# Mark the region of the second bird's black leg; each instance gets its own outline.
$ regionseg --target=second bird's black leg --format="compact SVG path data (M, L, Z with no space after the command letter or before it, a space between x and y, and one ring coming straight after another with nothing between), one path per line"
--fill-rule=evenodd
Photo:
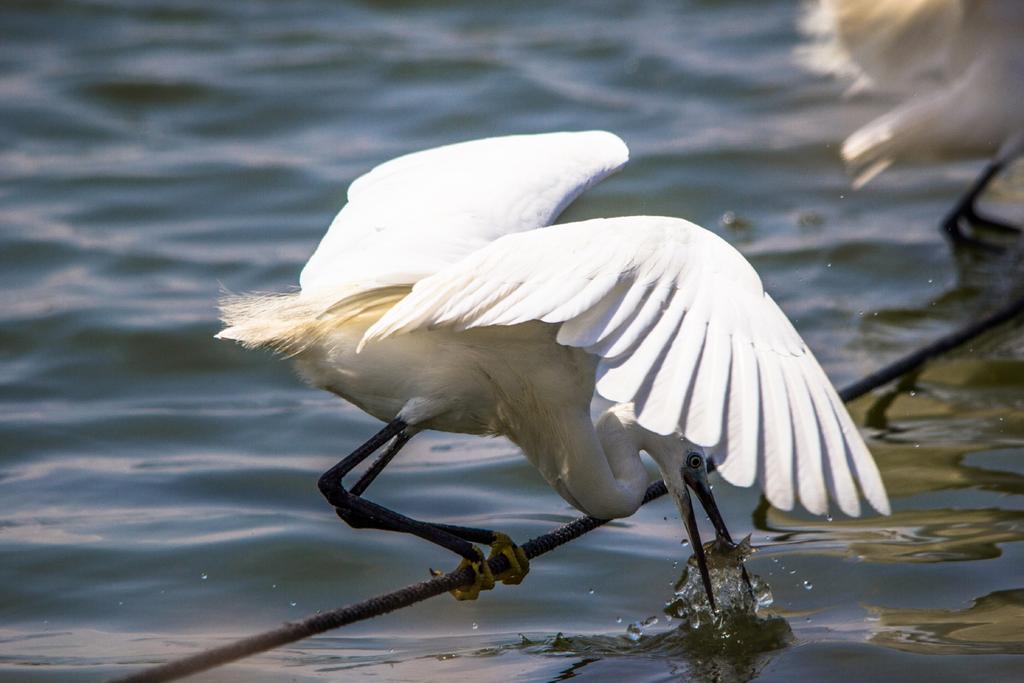
M1022 228L979 214L976 207L978 199L995 177L1004 169L1007 161L1003 158L997 158L989 163L968 190L943 221L943 227L954 244L970 246L993 252L1002 251L1002 247L981 239L975 235L975 229L980 228L1003 233L1020 233Z

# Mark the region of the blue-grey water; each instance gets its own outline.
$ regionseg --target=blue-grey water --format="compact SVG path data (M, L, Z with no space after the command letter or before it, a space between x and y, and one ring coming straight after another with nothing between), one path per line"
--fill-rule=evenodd
M427 578L427 567L453 568L456 559L414 538L346 528L318 495L315 478L379 427L356 409L302 384L283 361L215 340L218 290L287 290L341 203L350 180L397 154L455 141L508 133L605 128L620 134L633 150L631 166L579 200L566 218L644 213L683 216L717 231L749 257L839 386L1006 300L1021 277L1017 247L1000 256L953 255L935 226L981 165L979 159L899 167L854 193L836 153L843 136L893 103L869 96L843 100L841 84L802 71L793 61L798 3L785 1L547 3L95 0L7 0L0 8L0 678L6 680L99 680ZM715 486L734 536L753 535L751 570L769 582L791 637L716 649L683 638L663 611L689 554L675 509L664 500L537 560L527 581L464 604L444 597L207 673L201 680L551 680L560 678L746 680L1020 680L1024 666L1024 342L1009 327L933 364L897 393L881 391L852 405L892 495L893 516L829 520L766 508L757 491ZM374 487L375 498L414 516L503 529L522 541L576 515L507 442L429 432L415 438ZM996 209L1020 216L1021 186L1006 182L996 193ZM628 624L657 616L637 643L626 637Z

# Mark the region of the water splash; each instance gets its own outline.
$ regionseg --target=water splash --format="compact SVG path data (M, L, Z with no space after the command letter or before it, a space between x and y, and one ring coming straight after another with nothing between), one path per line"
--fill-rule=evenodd
M695 557L691 557L681 577L675 586L675 598L666 605L665 613L682 620L681 628L698 630L710 627L728 638L731 625L757 618L758 612L770 606L774 600L770 586L758 575L750 575L749 586L743 575L743 562L754 552L748 536L733 548L714 541L705 544L705 551L711 582L717 605L717 610L712 610L707 598L697 562Z
M718 547L713 541L705 546L712 583L719 609L714 613L710 609L695 559L688 563L675 587L674 599L666 605L664 620L673 626L666 629L654 629L660 620L656 615L628 624L622 635L567 635L560 633L537 643L526 638L512 647L547 655L571 655L581 658L573 668L608 657L663 658L671 662L672 670L693 680L728 683L753 680L775 654L793 642L793 633L785 619L764 612L773 602L771 588L760 577L750 574L751 586L747 587L742 575L742 561L753 553L748 536L735 548ZM621 624L626 620L619 618L615 622Z
M626 630L626 638L634 642L636 642L640 640L644 634L645 630L657 624L660 620L655 616L651 616L646 619L629 624Z

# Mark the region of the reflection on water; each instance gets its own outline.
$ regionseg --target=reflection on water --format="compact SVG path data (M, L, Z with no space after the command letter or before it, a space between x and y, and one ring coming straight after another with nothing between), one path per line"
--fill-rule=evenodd
M1024 511L989 508L972 510L952 509L909 510L894 513L885 520L886 528L880 530L876 521L852 519L827 521L809 520L772 509L767 514L768 530L778 532L773 541L799 544L803 551L827 552L830 547L846 555L875 562L941 562L990 559L1001 556L1000 544L1024 540Z
M650 634L645 631L658 625L660 620L654 616L629 624L622 635L556 635L538 642L526 638L510 648L545 656L569 657L573 662L561 670L556 678L560 680L574 677L600 661L604 667L608 658L626 658L631 662L647 660L661 663L640 665L639 670L662 669L673 675L701 681L747 681L755 678L776 652L794 642L793 632L784 618L763 613L772 603L771 589L759 576L751 575L749 587L741 570L742 562L753 552L747 538L735 548L725 548L713 540L705 545L709 571L719 610L711 612L695 558L690 558L676 584L674 598L665 605L663 618L670 628ZM494 649L473 653L479 656L495 655Z
M890 494L905 497L926 493L964 489L977 489L1003 495L1024 495L1024 475L996 467L974 465L968 462L968 456L974 456L992 449L976 445L966 447L962 445L929 444L928 449L922 449L919 442L909 443L877 442L872 449L884 463L885 481ZM1015 453L1006 460L1016 457Z
M750 615L732 620L727 634L715 635L712 629L694 630L683 626L634 640L626 636L567 636L560 634L538 643L525 638L519 646L531 654L571 658L572 663L563 668L557 679L571 678L595 663L617 658L640 671L660 669L679 677L700 681L731 682L748 681L754 679L776 653L793 641L793 633L785 620L779 617L763 618Z
M1011 654L1024 654L1024 588L992 593L976 600L970 607L960 610L926 609L902 609L879 607L871 607L871 612L878 616L881 629L872 636L872 642L902 650L914 652L953 654L966 653Z
M891 497L909 502L886 518L820 518L769 508L763 500L754 514L755 526L773 533L773 541L799 544L805 550L833 551L872 562L938 562L992 559L1001 556L1003 544L1024 540L1024 512L1008 502L1024 494L1024 475L1012 470L1020 468L1020 449L1005 446L1019 446L1024 429L1021 415L1006 409L1005 404L976 415L918 392L910 392L891 404L889 414L902 433L870 441ZM967 441L962 443L948 438L957 432L946 432L947 443L937 443L921 431L933 429L940 423L970 422L970 428L960 432ZM957 508L934 504L934 496L958 490L971 493L977 505L966 504L965 498ZM985 494L995 494L1002 505L992 505L993 498Z
M990 508L975 510L948 509L904 512L894 515L889 522L892 537L883 541L869 538L862 541L848 536L850 552L862 558L874 561L901 562L941 562L990 559L1001 556L1000 544L1024 540L1024 512Z

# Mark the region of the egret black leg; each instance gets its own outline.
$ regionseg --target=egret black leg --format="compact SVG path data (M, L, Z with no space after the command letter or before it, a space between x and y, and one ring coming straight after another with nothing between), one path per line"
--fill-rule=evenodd
M976 237L974 233L975 227L1003 233L1021 233L1020 227L979 214L976 207L978 199L992 181L1006 166L1008 159L1001 155L988 164L969 189L943 221L943 227L954 244L974 247L993 252L1003 251L1001 247Z
M413 436L406 431L407 425L397 418L319 478L318 487L327 500L334 506L339 517L354 528L371 528L408 533L446 548L468 560L475 561L480 560L480 552L472 543L494 545L504 536L491 530L425 522L413 519L365 499L360 496ZM344 488L343 480L346 475L385 444L387 448L349 491Z
M402 431L394 437L388 448L384 451L361 478L350 488L350 493L356 496L360 496L413 436L406 431Z

